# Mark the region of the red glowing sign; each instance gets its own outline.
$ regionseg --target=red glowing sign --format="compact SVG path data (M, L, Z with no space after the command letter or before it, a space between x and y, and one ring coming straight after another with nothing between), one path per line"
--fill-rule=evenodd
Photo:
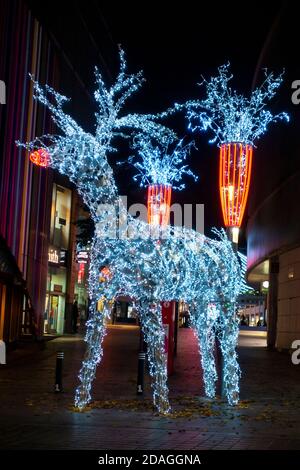
M41 148L35 151L30 154L30 158L31 162L38 166L45 167L47 167L49 163L50 157L49 159L49 154L46 149Z
M239 143L222 144L220 149L219 186L222 210L225 227L240 227L242 222L248 196L251 174L253 147L250 145Z
M85 263L79 263L78 276L78 284L82 284L84 279L85 271Z
M148 185L148 199L147 203L148 209L148 224L156 226L165 226L169 224L171 199L172 187L171 185Z

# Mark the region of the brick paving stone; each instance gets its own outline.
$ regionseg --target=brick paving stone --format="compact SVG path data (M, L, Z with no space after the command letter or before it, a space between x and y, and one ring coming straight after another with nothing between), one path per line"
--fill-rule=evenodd
M135 327L111 327L104 341L104 360L97 372L93 394L94 400L115 400L118 405L111 409L92 409L84 413L77 413L71 410L79 367L84 354L84 344L81 335L62 337L47 343L45 351L35 346L31 352L29 345L23 356L21 351L8 355L8 366L0 366L0 426L1 432L0 449L180 449L184 450L233 449L300 449L300 366L293 366L288 355L268 351L263 344L264 339L255 333L250 334L243 332L240 338L239 354L242 371L241 386L241 399L248 400L233 408L219 402L215 406L220 415L204 417L198 414L184 418L159 417L147 409L137 411L120 409L120 401L137 399L136 392L137 356L139 340L139 330ZM175 373L169 380L171 403L182 411L189 408L189 404L177 404L180 396L194 401L203 395L203 383L197 342L191 329L180 329ZM53 391L56 353L59 349L65 352L63 379L64 393L56 395ZM151 400L151 387L148 375L145 381L145 396L138 401ZM201 400L202 405L209 408L212 402Z

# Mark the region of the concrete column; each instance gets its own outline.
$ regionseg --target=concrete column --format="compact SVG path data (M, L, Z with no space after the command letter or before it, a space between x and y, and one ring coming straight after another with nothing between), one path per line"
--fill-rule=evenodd
M279 265L279 261L277 256L270 258L269 279L269 285L267 303L267 346L270 350L275 348L277 332L278 303L278 281Z
M66 295L65 318L65 326L64 333L72 333L72 311L74 299L74 294L76 277L77 273L76 268L76 237L77 227L75 223L78 219L78 214L79 202L77 192L72 190L71 214L70 227L70 235L68 251L67 266L67 284Z

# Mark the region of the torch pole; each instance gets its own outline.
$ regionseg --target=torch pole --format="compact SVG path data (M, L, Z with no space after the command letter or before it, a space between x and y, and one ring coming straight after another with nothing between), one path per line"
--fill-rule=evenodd
M226 230L227 235L229 240L231 241L233 249L235 253L238 251L238 247L239 231L239 227L227 227Z

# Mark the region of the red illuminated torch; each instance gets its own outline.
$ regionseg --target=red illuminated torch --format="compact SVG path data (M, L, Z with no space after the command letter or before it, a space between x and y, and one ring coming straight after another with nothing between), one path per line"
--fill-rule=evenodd
M41 148L35 151L30 154L30 161L36 165L39 166L43 167L47 167L49 164L50 158L49 154L46 149Z
M251 145L240 143L227 143L221 145L220 150L219 177L219 187L224 224L229 230L232 240L236 245L238 242L238 234L243 218L247 201L250 183L252 162L253 148Z
M147 201L148 213L148 221L149 225L166 227L169 223L170 215L170 207L171 203L172 185L154 184L148 186L148 197Z

